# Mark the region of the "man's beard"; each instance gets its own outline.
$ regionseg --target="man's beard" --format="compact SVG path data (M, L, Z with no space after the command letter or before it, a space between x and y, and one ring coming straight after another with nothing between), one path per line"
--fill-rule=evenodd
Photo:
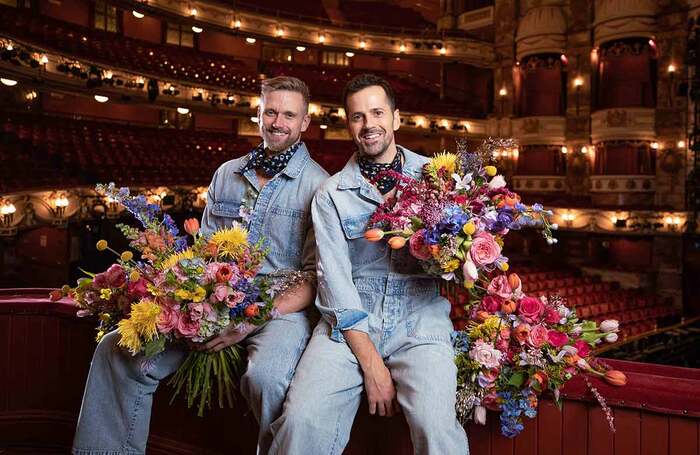
M282 152L286 150L296 143L299 139L300 135L294 136L291 135L291 130L278 128L269 128L263 127L262 134L265 145L267 149L273 152ZM282 135L275 135L279 132L284 134Z
M360 133L359 138L355 141L360 154L371 159L381 156L386 152L392 142L393 136L392 134L387 134L385 129L376 127L369 129L363 129ZM380 135L376 143L367 144L363 141L363 137L370 136L374 134L378 134Z

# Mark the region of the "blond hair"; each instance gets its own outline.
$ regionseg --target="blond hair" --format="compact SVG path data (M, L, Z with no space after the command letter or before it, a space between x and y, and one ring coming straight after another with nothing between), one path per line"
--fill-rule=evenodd
M268 93L280 90L285 90L295 92L302 95L306 107L307 109L310 101L310 94L308 86L301 80L297 78L289 76L280 76L269 79L261 80L261 97L264 97Z

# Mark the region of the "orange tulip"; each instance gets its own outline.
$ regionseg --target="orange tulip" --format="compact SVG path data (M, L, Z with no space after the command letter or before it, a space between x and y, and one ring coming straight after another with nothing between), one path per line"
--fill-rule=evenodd
M501 306L501 311L506 314L511 314L516 311L517 303L512 300L506 300Z
M365 232L364 236L366 240L373 242L379 241L380 240L384 237L384 233L381 229L375 228L369 230Z
M476 320L480 322L483 322L491 316L491 314L487 311L478 311L476 314Z
M521 286L521 280L517 274L516 273L512 273L508 275L508 282L511 288L511 289L516 290L520 288Z
M606 381L612 385L618 386L622 386L626 385L627 381L626 375L622 372L618 370L610 370L606 372L604 377Z
M258 315L260 310L257 304L252 304L245 308L244 312L245 316L251 318Z
M388 241L389 246L393 249L399 249L405 246L406 242L406 238L399 236L392 236Z
M530 325L523 323L517 327L513 330L512 335L518 342L522 344L526 341L530 331Z
M189 234L193 236L196 236L200 229L199 221L195 218L192 218L185 220L184 225L185 231Z
M576 366L578 361L582 358L576 354L572 355L568 355L563 358L568 366Z

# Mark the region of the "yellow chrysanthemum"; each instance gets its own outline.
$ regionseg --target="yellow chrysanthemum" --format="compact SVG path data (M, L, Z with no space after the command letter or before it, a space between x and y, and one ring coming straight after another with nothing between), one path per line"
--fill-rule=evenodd
M174 292L175 297L181 300L191 300L192 298L192 293L189 291L185 289L179 289Z
M494 337L501 323L500 318L496 316L490 316L486 321L481 324L477 325L471 329L469 334L471 339L490 339Z
M436 172L440 170L441 168L445 168L450 175L454 173L456 169L458 158L456 154L444 152L435 155L431 160L429 166Z
M230 228L224 229L216 232L212 235L211 240L217 247L219 254L224 257L234 257L240 253L248 244L247 238L248 236L248 231L239 225L235 224Z
M127 349L134 355L141 351L142 343L135 325L131 319L123 319L118 324L118 331L120 335L120 339L118 345Z
M455 259L453 259L446 262L446 263L442 265L442 268L444 272L452 272L458 268L460 264L459 260Z
M180 260L187 259L193 259L194 255L193 251L189 248L181 252L172 254L161 263L161 269L164 270L172 267L176 265Z
M157 320L162 308L153 301L145 299L131 306L131 315L130 319L139 335L143 337L147 341L152 340L157 334Z
M206 296L206 291L203 287L199 286L198 286L192 294L192 301L195 302L201 302Z

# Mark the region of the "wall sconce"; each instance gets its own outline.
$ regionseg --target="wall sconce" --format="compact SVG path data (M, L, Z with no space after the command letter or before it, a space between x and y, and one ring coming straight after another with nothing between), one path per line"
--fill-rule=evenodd
M62 219L65 217L65 213L67 208L69 204L69 201L65 194L62 193L54 195L51 199L54 207L54 213L57 218Z
M14 214L16 213L16 209L15 205L8 200L5 200L2 206L0 206L0 214L2 217L2 227L8 228L12 225L14 218Z
M566 146L561 146L561 153L565 155L568 154L568 147Z
M576 103L576 113L577 117L579 115L580 103L580 95L581 87L583 86L584 82L582 77L580 76L579 76L574 79L574 86L576 91L576 95L575 99Z
M564 220L567 226L571 226L573 222L576 218L575 214L571 212L568 212L561 215L562 220Z
M677 142L677 148L680 149L684 149L686 146L686 142L682 140L681 140Z
M656 150L660 148L660 144L658 142L654 141L650 143L650 148Z
M680 227L682 223L682 219L681 218L677 216L673 216L669 215L664 218L664 221L666 225L670 230L674 231Z
M667 72L669 76L669 91L668 95L669 99L669 106L673 106L673 100L675 89L675 82L674 84L675 78L676 68L674 64L669 64L667 68Z
M508 93L508 92L504 85L499 91L500 103L501 107L500 112L502 117L505 113L505 99Z

